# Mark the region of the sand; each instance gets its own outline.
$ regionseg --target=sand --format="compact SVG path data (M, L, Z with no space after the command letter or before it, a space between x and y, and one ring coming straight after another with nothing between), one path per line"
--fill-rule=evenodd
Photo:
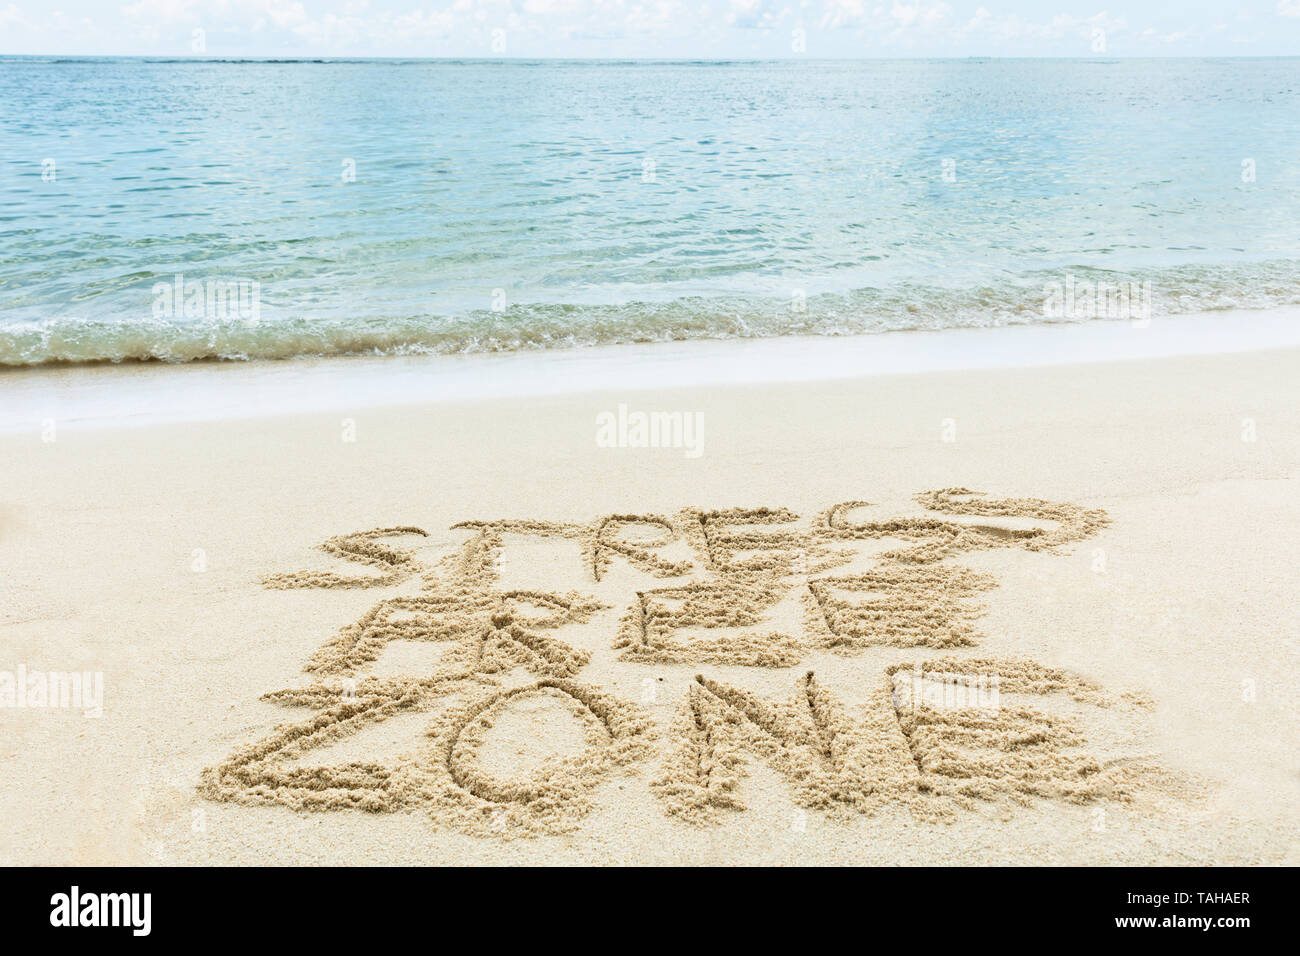
M122 428L44 422L0 438L0 621L7 657L0 670L103 672L102 717L70 707L2 708L3 863L781 863L1298 863L1300 609L1293 596L1300 529L1300 350L1234 354L752 385L736 384L391 404ZM701 413L706 437L699 458L675 448L597 447L596 416L618 407Z

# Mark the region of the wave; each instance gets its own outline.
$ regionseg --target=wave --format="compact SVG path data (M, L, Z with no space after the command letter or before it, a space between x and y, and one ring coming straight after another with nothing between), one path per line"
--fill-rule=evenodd
M0 324L0 366L16 367L71 363L286 359L304 356L450 354L708 339L750 338L789 335L835 335L1085 321L1091 318L1139 318L1235 309L1261 309L1300 304L1300 262L1285 261L1220 267L1179 266L1135 274L1083 267L1021 274L990 284L958 289L915 283L801 297L795 289L788 298L730 295L612 304L535 303L512 306L500 312L480 310L453 315L334 314L296 315L282 308L256 322L240 320L177 320L115 316L89 318L69 316ZM1121 300L1113 294L1119 287L1132 294ZM1130 312L1114 314L1117 301ZM1110 297L1095 294L1101 287L1112 291Z

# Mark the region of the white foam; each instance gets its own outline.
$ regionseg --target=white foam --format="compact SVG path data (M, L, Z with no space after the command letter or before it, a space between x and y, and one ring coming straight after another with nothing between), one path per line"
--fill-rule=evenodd
M1300 346L1300 309L1222 312L1153 319L1144 328L1127 321L903 332L837 337L785 337L745 340L705 341L491 354L292 359L281 361L161 365L43 367L0 371L0 431L38 430L51 418L62 427L110 427L356 409L377 406L613 390L630 391L690 386L788 382L969 369L1036 366L1236 352Z

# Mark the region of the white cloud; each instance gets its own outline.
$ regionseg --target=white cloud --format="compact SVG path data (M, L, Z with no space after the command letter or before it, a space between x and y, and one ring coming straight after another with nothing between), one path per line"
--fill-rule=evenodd
M777 0L731 0L726 22L734 26L749 29L769 29L780 24L792 12L788 6L784 6Z
M922 0L892 0L892 5L887 9L880 2L870 6L862 0L824 0L824 8L820 23L822 29L831 30L850 28L862 30L872 35L881 35L889 42L907 39L918 33L938 35L952 21L953 9L947 2Z
M199 4L198 0L136 0L138 2L121 7L121 13L129 19L144 20L166 23L183 21L190 22L197 20Z
M916 25L924 29L934 28L942 25L951 17L952 9L946 2L927 4L920 1L908 4L894 0L891 15L899 30L904 30Z
M628 11L622 25L629 32L635 34L653 34L675 32L680 32L689 21L682 4L676 0L653 0L638 4Z
M867 17L867 9L863 0L826 0L824 12L821 21L822 28L832 30L862 22Z
M22 12L16 5L12 3L0 10L0 28L9 29L20 28L30 28L30 23Z
M583 0L523 0L523 11L530 14L549 15L553 14L564 15L572 15L582 12L587 5Z
M1127 20L1123 17L1113 17L1105 10L1088 17L1077 17L1067 14L1057 14L1049 22L1036 22L1025 20L1017 15L997 16L981 6L961 30L966 36L983 35L999 42L1029 41L1039 43L1068 39L1091 40L1096 30L1104 31L1109 37L1119 36L1127 30Z
M796 25L804 29L811 54L831 57L905 52L915 56L967 54L1089 55L1097 31L1104 31L1108 47L1127 56L1169 52L1240 53L1232 44L1283 53L1300 40L1300 0L1273 0L1276 17L1267 5L1254 7L1256 28L1243 30L1250 13L1221 9L1173 14L1149 0L1129 0L1121 17L1109 13L1038 15L1022 0L109 0L21 0L0 0L0 49L5 52L148 53L187 55L193 28L205 29L208 52L215 55L491 55L491 31L506 29L510 56L763 56L789 53L788 31Z

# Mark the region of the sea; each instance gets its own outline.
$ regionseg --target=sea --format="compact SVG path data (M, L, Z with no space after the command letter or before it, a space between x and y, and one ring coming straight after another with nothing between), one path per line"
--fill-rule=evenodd
M598 61L292 60L0 57L0 365L479 353L635 343L993 327L1275 309L1300 303L1300 59L990 59L728 62Z

